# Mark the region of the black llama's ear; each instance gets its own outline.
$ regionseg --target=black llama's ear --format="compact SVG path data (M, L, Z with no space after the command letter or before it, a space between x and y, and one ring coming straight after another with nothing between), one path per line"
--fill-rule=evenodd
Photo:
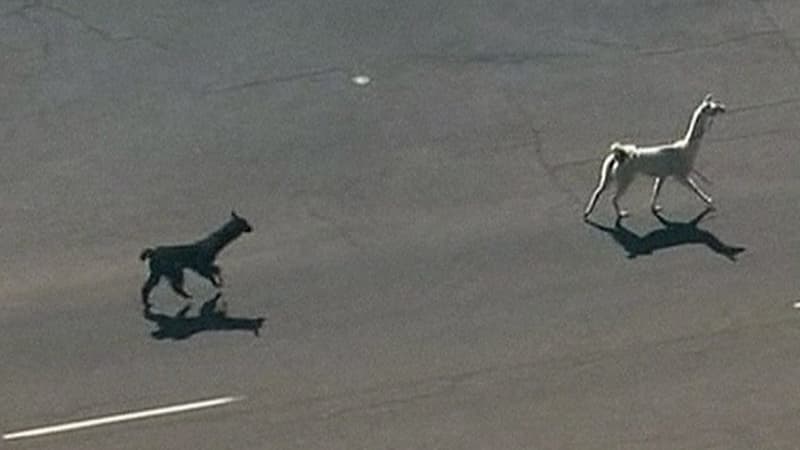
M231 214L232 218L237 219L240 217L236 214L235 210L231 210Z

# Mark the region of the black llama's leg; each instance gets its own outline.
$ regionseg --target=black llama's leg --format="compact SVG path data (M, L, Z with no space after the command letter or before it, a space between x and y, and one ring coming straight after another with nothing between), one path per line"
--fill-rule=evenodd
M153 288L159 283L161 276L155 272L151 272L150 276L145 282L141 289L142 299L143 304L147 307L151 306L150 305L149 300L149 295Z
M201 267L196 270L198 274L207 279L211 282L214 287L221 287L223 283L222 279L220 275L220 268L214 265L209 265L211 266Z
M182 270L178 269L165 274L169 278L171 287L176 293L185 298L193 298L190 294L185 291L183 287L184 277Z

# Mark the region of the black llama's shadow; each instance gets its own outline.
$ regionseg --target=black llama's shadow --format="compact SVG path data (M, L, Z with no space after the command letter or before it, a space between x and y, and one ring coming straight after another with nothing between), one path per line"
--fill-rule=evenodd
M613 239L623 247L628 254L628 258L634 258L641 255L648 255L658 250L686 244L703 244L716 253L721 255L732 261L736 261L737 255L746 249L743 247L726 245L709 231L699 228L698 225L713 209L706 209L693 219L687 222L671 221L658 214L654 214L664 227L652 231L642 236L638 235L629 229L623 226L621 220L617 219L613 228L588 220L588 224L611 235Z
M152 312L151 307L145 307L143 314L145 319L154 323L158 326L157 330L151 332L152 337L159 340L167 339L180 340L188 338L195 334L205 331L217 331L240 330L252 332L257 337L265 320L263 317L253 318L237 318L227 316L226 312L218 310L217 304L222 295L218 292L213 298L203 303L198 316L186 316L191 306L187 305L173 316Z

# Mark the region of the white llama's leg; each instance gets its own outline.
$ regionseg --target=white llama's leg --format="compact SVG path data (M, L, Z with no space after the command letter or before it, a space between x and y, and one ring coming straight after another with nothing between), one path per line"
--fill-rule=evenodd
M662 184L663 178L659 177L656 177L653 186L651 201L651 209L654 213L658 212L662 209L660 205L657 204L657 200Z
M588 217L592 212L600 196L607 186L607 179L604 177L602 177L598 184L596 188L593 192L587 205L584 212L584 218L588 218Z
M617 173L616 181L617 187L616 191L612 199L612 203L619 218L624 218L629 215L628 211L620 208L618 201L621 197L627 190L629 186L633 180L633 176L627 174L623 174Z
M714 208L711 197L702 190L691 177L687 176L681 180L683 184L690 188L693 192L705 202L709 208Z
M609 172L612 170L613 156L609 155L604 161L602 165L597 186L593 192L588 202L584 212L584 219L588 218L594 209L599 197L606 188L611 176Z

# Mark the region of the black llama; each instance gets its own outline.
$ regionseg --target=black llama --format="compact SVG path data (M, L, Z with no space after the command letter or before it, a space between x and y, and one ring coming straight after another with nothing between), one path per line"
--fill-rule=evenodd
M160 246L143 250L139 258L144 261L149 259L150 276L145 282L141 289L142 301L145 307L150 307L149 294L163 276L169 279L172 289L178 294L185 298L192 298L183 288L184 276L183 270L188 268L194 271L211 282L216 287L221 287L223 283L220 267L214 264L216 256L226 246L243 233L251 232L252 228L246 220L232 211L230 220L218 230L203 239L188 245Z

